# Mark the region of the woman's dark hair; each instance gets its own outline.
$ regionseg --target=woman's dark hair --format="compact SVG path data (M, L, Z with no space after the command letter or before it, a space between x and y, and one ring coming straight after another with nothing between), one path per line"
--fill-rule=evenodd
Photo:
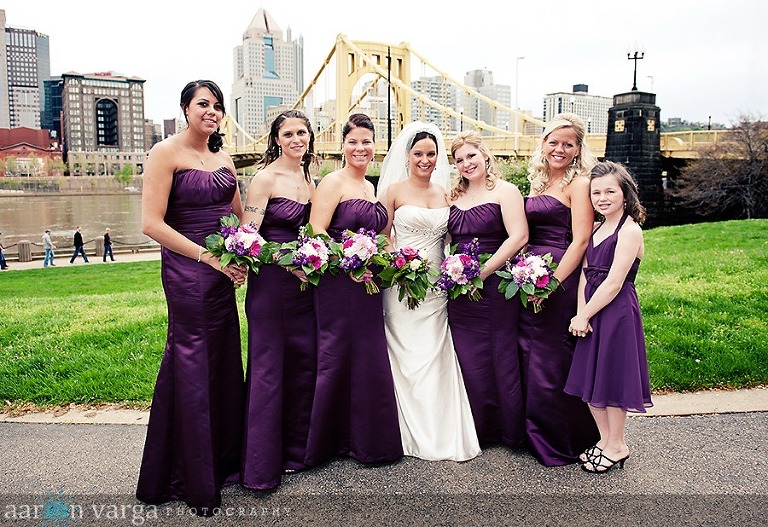
M375 128L369 116L362 113L357 113L351 115L343 127L342 132L342 141L344 141L348 133L353 129L359 127L365 128L369 130L373 133L375 140Z
M436 146L436 152L440 153L439 152L439 146L437 138L431 133L428 131L424 130L416 133L410 143L408 147L408 151L410 152L416 143L426 138L430 139Z
M267 148L262 159L259 163L260 168L265 167L280 157L281 154L278 142L279 131L284 121L290 118L295 118L303 121L310 135L307 151L302 158L302 163L305 179L309 182L311 178L310 173L310 165L317 162L314 147L315 136L310 122L304 113L299 110L291 109L283 112L277 116L271 124Z
M602 177L613 174L618 182L623 194L626 214L633 218L636 223L642 225L646 218L646 210L640 202L637 183L625 166L619 163L611 161L603 161L593 167L590 174L590 181Z
M196 92L200 88L207 88L218 101L221 106L222 113L226 114L223 93L216 83L210 80L197 80L188 83L181 92L180 105L188 125L187 111ZM215 132L209 136L208 143L208 147L211 152L217 152L223 147L223 135L219 131L219 127Z

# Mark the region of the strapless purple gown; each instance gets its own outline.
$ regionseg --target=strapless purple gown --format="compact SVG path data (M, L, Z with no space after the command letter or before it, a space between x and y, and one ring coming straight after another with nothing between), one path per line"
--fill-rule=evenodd
M643 413L652 405L645 341L640 309L634 282L641 261L636 257L618 294L611 302L592 317L590 321L593 331L577 342L572 365L567 380L565 391L596 407L617 407L629 412ZM613 262L619 230L626 219L626 215L612 234L595 247L593 237L586 251L587 266L584 271L586 279L585 297L588 301L605 279Z
M480 302L472 302L464 295L448 302L448 320L472 412L480 445L502 441L512 447L518 448L524 445L522 396L517 348L517 329L520 301L506 301L503 294L498 292L499 277L494 274L485 279ZM461 244L470 242L478 237L480 253L494 253L508 236L503 222L500 204L484 203L464 211L453 205L450 210L448 229L452 244L458 243L461 251Z
M578 267L543 304L542 312L534 313L532 308L521 310L519 328L519 348L525 406L525 425L528 444L532 454L545 466L559 466L576 462L579 454L599 440L599 433L587 405L580 400L563 392L571 364L576 338L568 330L571 318L576 315L579 274ZM559 263L572 239L570 208L549 194L525 198L525 207L529 228L529 250L537 254L551 253L555 262Z
M304 462L316 372L316 336L314 306L314 286L300 292L300 282L294 275L275 265L263 265L258 275L249 272L245 303L245 310L248 321L248 362L246 370L246 413L241 472L241 482L245 487L262 490L279 486L283 470L301 470L307 467ZM307 223L310 205L277 196L268 201L260 232L266 240L281 243L297 240L299 228Z
M386 342L381 294L367 295L364 284L355 282L346 274L342 273L335 276L327 275L322 278L315 294L315 306L317 325L318 372L312 411L306 457L307 464L316 465L336 456L348 456L365 463L393 462L403 457L394 387ZM339 203L330 223L328 234L338 241L345 229L356 230L364 228L379 232L386 226L387 214L384 205L360 199L353 199Z
M210 266L162 248L161 276L168 306L168 335L154 393L136 495L143 503L158 504L173 500L183 500L199 514L210 514L221 502L220 488L238 481L242 432L244 389L238 314L233 284L225 275ZM237 188L235 176L223 167L213 172L186 168L174 174L165 220L173 228L203 247L206 235L218 230L220 217L230 214L232 200Z

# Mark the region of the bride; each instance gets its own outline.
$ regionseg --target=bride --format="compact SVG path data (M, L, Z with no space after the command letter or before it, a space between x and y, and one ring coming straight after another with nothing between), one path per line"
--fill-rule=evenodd
M404 454L422 459L466 461L479 455L480 449L470 408L447 322L447 296L429 291L424 301L414 311L408 308L405 299L398 301L397 285L383 291L385 330L397 401L400 430ZM383 162L377 193L378 199L387 207L388 223L384 231L395 249L410 246L418 249L421 255L439 266L445 255L445 240L449 211L446 195L449 177L449 166L442 135L434 124L415 122L405 126L395 140Z

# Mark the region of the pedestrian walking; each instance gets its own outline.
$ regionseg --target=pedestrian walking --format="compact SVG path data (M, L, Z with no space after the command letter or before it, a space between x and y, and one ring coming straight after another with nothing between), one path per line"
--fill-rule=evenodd
M55 254L54 251L56 248L55 244L53 243L50 235L51 231L50 229L45 229L44 234L42 238L43 244L45 251L44 263L43 267L55 266L54 261Z
M105 228L104 239L103 262L106 262L107 256L108 254L111 260L111 261L115 261L113 254L112 245L110 234L110 228Z
M73 243L75 249L69 263L72 264L78 255L81 254L85 263L90 263L86 255L84 248L84 244L81 232L81 226L78 225L74 234L74 239Z

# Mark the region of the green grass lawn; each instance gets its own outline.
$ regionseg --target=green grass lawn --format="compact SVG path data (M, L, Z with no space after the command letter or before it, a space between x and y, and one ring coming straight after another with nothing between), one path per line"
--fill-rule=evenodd
M160 281L158 261L99 266L85 266L5 272L0 277L0 400L7 408L28 403L40 405L115 403L139 406L149 405L166 338L166 308ZM724 387L746 387L768 384L768 220L748 220L651 229L645 232L646 252L637 281L646 334L652 388L656 391L683 391ZM240 307L242 348L245 352L246 332L243 305L245 288L239 288L237 295Z

